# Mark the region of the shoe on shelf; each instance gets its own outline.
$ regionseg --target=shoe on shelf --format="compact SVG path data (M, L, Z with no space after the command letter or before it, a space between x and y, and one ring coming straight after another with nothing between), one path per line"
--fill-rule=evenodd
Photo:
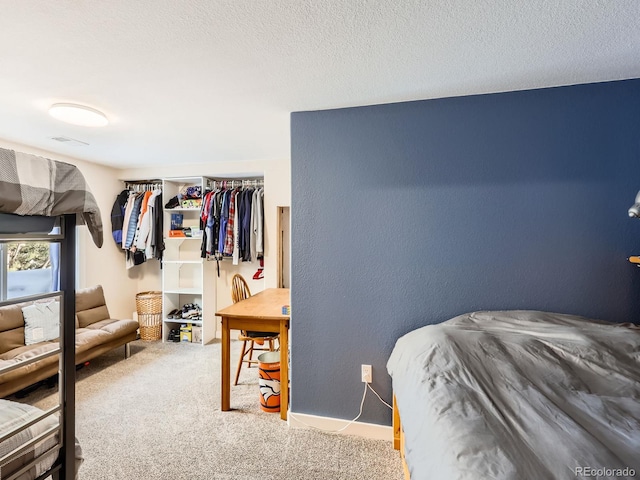
M180 204L180 200L179 196L174 196L165 204L165 208L170 209L177 208Z
M184 319L189 318L193 315L201 315L201 308L199 305L195 304L186 304L183 308L181 313L181 317Z
M175 315L181 314L181 310L175 309L173 310L167 314L167 318L169 319L180 318Z

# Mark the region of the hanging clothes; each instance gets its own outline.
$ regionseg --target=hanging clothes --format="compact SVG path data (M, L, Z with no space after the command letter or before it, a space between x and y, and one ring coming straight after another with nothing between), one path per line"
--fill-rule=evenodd
M243 193L243 207L241 213L241 223L240 254L243 261L251 261L250 237L251 233L251 213L253 193L253 188L247 188Z
M125 224L123 230L123 249L128 250L132 244L137 226L137 220L139 216L140 208L142 201L142 196L136 192L131 192L129 196L127 209L125 215Z
M264 193L263 188L258 188L254 191L252 199L250 244L252 260L253 259L259 260L259 265L253 277L254 280L263 279L263 269L264 265L263 256L264 251L263 244L263 220L264 216L263 211L263 197Z
M229 216L229 205L230 191L226 190L221 193L221 201L220 222L218 230L218 247L216 251L216 255L222 256L223 254L226 241L226 235L227 227Z
M211 204L211 199L214 192L208 191L204 194L200 215L200 227L203 233L202 237L201 246L201 258L207 258L208 254L207 247L211 233L211 228L208 222Z
M146 240L150 230L150 218L148 214L148 207L149 199L154 194L150 191L142 193L142 199L139 216L137 221L136 230L131 248L137 250L143 250L146 244Z
M162 190L158 190L157 193L150 203L151 213L151 230L145 247L145 251L147 259L154 258L160 260L163 258L163 253L165 249L163 226L163 206Z
M254 207L252 211L255 211L255 216L252 223L253 233L255 234L256 246L255 250L256 252L256 258L263 258L264 252L264 188L262 187L257 190L257 194L254 203Z
M217 213L217 207L216 209L217 202L216 197L219 193L219 191L214 191L207 194L206 210L204 213L206 218L205 222L205 231L206 235L203 241L205 245L204 249L206 258L215 254L215 246L214 237L216 237L216 243L217 239L215 232L216 222L215 217Z
M250 226L249 230L250 234L250 245L251 259L259 259L263 257L264 250L263 243L263 206L264 188L256 188L252 196L252 205L250 219Z
M241 200L242 195L241 190L238 190L235 195L235 203L236 207L234 211L234 215L233 234L234 236L233 240L232 263L234 265L239 265L240 249L239 245L240 243L240 227L239 204Z
M203 225L204 232L201 246L201 257L217 261L219 270L219 262L226 258L230 258L233 265L238 265L240 261L249 262L262 258L264 253L263 234L264 213L263 208L264 188L251 186L234 186L235 181L230 181L230 188L227 187L227 181L221 181L219 185L214 185L213 189L206 192L203 201L200 219Z
M153 258L161 260L165 249L163 234L162 190L155 184L146 184L140 185L136 184L136 187L145 189L140 191L125 189L117 196L112 209L112 231L114 240L125 253L127 269Z
M111 211L112 237L117 245L121 245L122 241L122 235L125 211L129 194L129 190L125 189L117 195L116 200L115 200Z
M234 245L234 233L235 229L234 227L236 220L236 199L239 189L235 189L229 193L229 204L228 217L225 235L225 239L223 251L223 255L231 256L233 255Z
M258 194L258 189L255 189L252 194L252 198L251 203L252 207L250 212L249 231L249 244L250 258L253 260L257 258L256 253L256 233L254 229L254 225L256 214L257 199L256 198Z

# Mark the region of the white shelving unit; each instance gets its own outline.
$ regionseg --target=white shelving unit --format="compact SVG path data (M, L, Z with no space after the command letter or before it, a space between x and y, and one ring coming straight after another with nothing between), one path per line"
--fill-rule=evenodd
M216 334L216 324L215 319L216 301L215 284L211 281L210 263L200 257L202 237L173 237L169 235L171 228L171 214L178 213L183 214L183 227L199 228L200 207L187 208L178 207L170 209L164 208L164 234L165 248L162 265L163 317L162 333L164 342L168 341L170 330L175 329L179 330L182 325L187 324L201 328L201 341L192 343L206 344L213 340ZM183 187L199 185L204 194L206 185L206 177L181 177L163 179L163 200L165 204L173 197L177 195ZM180 309L188 303L198 304L202 310L202 320L198 321L183 319L168 318L168 314L175 309Z

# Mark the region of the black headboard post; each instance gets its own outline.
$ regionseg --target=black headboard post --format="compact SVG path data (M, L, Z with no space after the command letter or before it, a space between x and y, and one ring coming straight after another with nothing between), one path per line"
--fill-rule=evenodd
M62 437L62 451L64 456L60 478L64 480L73 480L75 476L75 374L75 315L76 253L75 249L76 241L76 214L64 214L63 219L63 227L64 239L61 243L60 256L62 268L60 274L60 285L63 295L64 328L61 343L64 369L61 373L60 385L63 396L61 400L63 412Z

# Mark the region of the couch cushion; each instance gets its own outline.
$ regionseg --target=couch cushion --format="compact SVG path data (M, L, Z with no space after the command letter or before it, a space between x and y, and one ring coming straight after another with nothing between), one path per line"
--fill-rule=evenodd
M0 354L3 354L11 350L25 345L24 340L24 327L19 327L21 328L16 328L0 332Z
M99 329L104 331L115 337L119 337L136 331L139 327L139 325L137 321L130 319L106 319L88 326L87 329Z
M110 317L106 304L102 287L100 284L95 286L76 290L76 307L77 327L82 328L96 322Z
M78 325L80 328L84 328L94 323L98 322L102 320L109 319L109 313L106 305L102 305L82 311L77 312Z
M106 303L103 290L101 285L96 285L96 286L80 289L76 291L76 311L79 312L107 304Z
M0 366L2 367L21 362L43 353L48 352L59 347L58 342L44 342L37 345L19 347L0 355ZM37 371L45 366L50 365L57 364L59 360L58 355L53 355L15 370L2 374L2 383L6 383L10 381L30 374Z
M110 336L106 331L85 328L81 328L76 331L76 337L75 341L76 345L76 354L93 348L110 340Z
M59 342L49 341L51 342L44 342L38 345L24 346L24 345L11 351L0 354L0 360L11 361L19 361L31 358L40 354L59 347Z
M24 322L22 312L22 307L31 304L25 301L25 303L6 305L0 308L0 332L10 330L17 328L24 327Z
M33 303L31 302L24 302L19 304L7 305L0 307L0 354L6 353L14 348L25 345L24 338L24 322L22 312L22 308Z
M101 344L113 341L118 339L135 333L139 327L138 322L130 319L119 320L117 319L106 319L90 325L85 328L76 329L76 353L82 352L95 347Z

